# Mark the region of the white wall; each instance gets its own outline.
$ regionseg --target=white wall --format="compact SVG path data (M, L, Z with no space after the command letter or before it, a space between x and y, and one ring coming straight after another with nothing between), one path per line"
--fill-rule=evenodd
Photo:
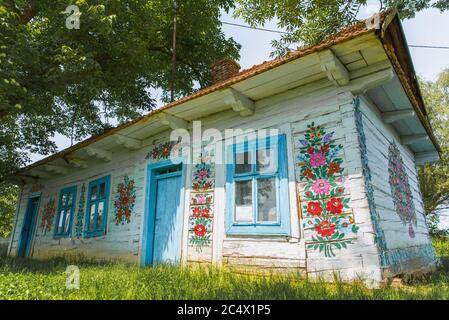
M392 126L383 123L376 107L368 100L362 99L360 109L363 115L363 125L366 138L367 154L372 175L372 184L374 191L375 206L380 217L380 226L384 232L387 251L386 254L390 260L389 271L393 273L412 272L417 269L429 267L434 261L434 256L424 214L423 204L419 186L418 176L413 153L408 147L401 145L400 138ZM396 211L393 199L391 187L389 183L389 174L388 170L389 160L389 146L393 141L396 143L406 168L406 172L411 189L417 220L416 226L412 224L415 235L410 237L409 230L410 224L404 224Z

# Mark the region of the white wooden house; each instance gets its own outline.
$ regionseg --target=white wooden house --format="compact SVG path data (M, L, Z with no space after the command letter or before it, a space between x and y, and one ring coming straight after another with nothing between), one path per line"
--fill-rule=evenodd
M41 258L57 255L81 253L91 257L124 260L144 266L162 262L214 264L255 271L300 271L311 277L337 274L348 280L361 277L378 281L400 274L430 271L435 266L436 260L423 213L423 204L418 183L416 166L438 159L439 147L431 130L400 21L396 14L387 12L348 28L318 45L298 50L285 57L263 63L241 72L237 64L225 59L213 67L215 84L98 136L89 139L31 165L12 175L10 179L21 186L14 227L8 254Z

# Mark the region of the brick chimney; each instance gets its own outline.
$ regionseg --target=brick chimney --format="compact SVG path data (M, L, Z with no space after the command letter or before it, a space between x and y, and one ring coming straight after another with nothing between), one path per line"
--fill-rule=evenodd
M238 74L240 70L241 66L236 62L230 58L226 58L217 62L211 66L211 71L213 79L213 82L216 83L221 82L230 78Z

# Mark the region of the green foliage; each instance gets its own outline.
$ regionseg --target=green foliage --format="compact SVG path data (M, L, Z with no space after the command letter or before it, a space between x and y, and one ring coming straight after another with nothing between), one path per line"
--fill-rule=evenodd
M433 245L435 249L436 253L438 257L444 257L449 258L449 238L447 237L440 237L433 240Z
M421 192L423 196L424 206L425 211L428 217L430 231L434 235L445 235L445 231L438 230L439 217L438 214L440 210L448 207L449 203L449 128L448 124L449 118L449 68L441 72L436 82L428 81L421 81L421 89L424 100L428 110L429 119L434 130L436 136L442 147L441 159L435 163L425 165L419 168L419 176Z
M108 119L117 119L119 123L132 119L156 106L151 89L161 89L163 99L168 100L171 77L171 54L174 2L165 0L134 0L130 1L112 0L73 1L65 0L0 0L0 177L27 162L29 152L48 154L55 151L56 145L50 140L54 133L59 133L77 140L100 133L109 128ZM233 4L233 0L186 0L177 2L177 72L175 84L176 98L191 93L197 88L211 84L209 65L226 56L238 59L240 46L231 38L227 39L221 29L220 10L228 11ZM65 23L68 14L63 13L68 5L74 3L80 8L80 29L67 29Z
M289 34L283 35L280 40L274 40L272 44L275 50L272 54L274 56L284 55L291 51L292 46L312 45L320 42L328 36L333 34L357 20L357 16L361 8L367 4L367 0L246 0L236 0L238 7L235 12L235 16L242 18L249 24L253 26L259 26L272 19L277 19L279 28L286 30ZM415 13L430 7L435 7L442 11L449 9L449 0L381 0L382 8L398 8L401 18L410 18L414 17Z
M0 238L9 238L10 236L13 225L13 221L15 214L15 207L17 200L17 187L5 184L6 183L0 183Z
M300 274L255 276L240 274L226 268L202 267L176 267L168 265L146 268L111 262L98 262L77 257L73 258L53 258L47 261L0 257L0 299L171 299L281 299L374 299L378 300L393 299L449 299L449 291L447 284L449 280L449 266L442 268L439 272L420 280L413 280L407 288L397 289L386 287L376 290L366 289L361 282L345 284L337 280L332 284L321 281L308 281ZM65 272L67 265L79 265L80 273L80 290L70 290L65 287L67 276Z

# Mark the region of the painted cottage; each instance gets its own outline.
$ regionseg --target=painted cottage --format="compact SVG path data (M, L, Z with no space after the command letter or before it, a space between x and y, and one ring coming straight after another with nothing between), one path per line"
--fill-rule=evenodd
M439 147L431 130L399 18L394 12L386 12L346 29L318 45L300 49L285 57L262 63L244 71L233 61L226 59L212 66L214 84L180 100L160 108L140 118L82 142L29 166L10 176L10 180L21 186L14 227L8 254L38 258L67 254L77 254L104 259L118 259L145 266L167 262L216 264L245 270L302 272L310 277L339 275L346 280L362 278L378 282L396 275L429 271L435 266L436 260L423 213L423 204L418 183L416 166L439 159Z

